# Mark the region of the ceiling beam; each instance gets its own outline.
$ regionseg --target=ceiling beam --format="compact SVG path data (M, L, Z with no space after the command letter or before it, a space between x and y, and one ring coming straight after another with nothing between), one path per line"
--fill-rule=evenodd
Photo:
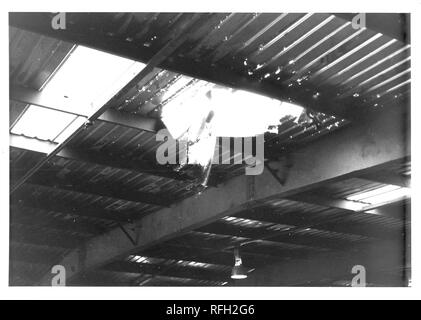
M78 113L74 111L80 109L80 103L77 104L62 96L47 94L44 92L19 86L12 86L10 89L10 99L14 101L37 106L49 109L67 113L87 118L86 114ZM161 121L158 119L146 117L135 114L114 110L116 109L108 109L98 117L97 121L105 122L139 130L151 132L156 132L164 127Z
M224 216L232 215L254 204L273 199L278 199L309 190L327 183L341 180L362 174L397 161L404 160L410 155L410 142L406 134L405 116L397 109L393 112L381 113L374 119L367 119L332 133L294 151L291 155L291 167L284 185L280 185L266 169L260 176L238 176L226 182L218 188L209 188L199 196L185 199L169 209L163 209L138 220L137 243L135 247L117 228L104 235L91 239L80 249L70 253L63 259L61 264L74 271L67 272L69 278L82 271L100 266L120 256L124 256L178 236L208 224ZM50 284L50 275L47 275L41 283ZM82 256L80 250L86 251Z
M157 52L147 60L147 63L139 73L136 64L128 70L114 83L112 88L110 88L105 92L98 96L92 101L85 101L86 104L90 103L92 108L92 112L87 118L86 122L93 122L109 108L113 100L125 94L135 86L144 81L151 73L155 72L158 66L172 55L177 48L187 40L188 31L197 27L200 22L201 14L186 14L189 18L179 25L173 28L171 35L171 39ZM22 176L11 186L10 191L11 194L21 187L26 181L46 163L52 159L55 155L65 148L67 144L85 128L85 124L82 124L66 137L64 141L57 145L57 147ZM51 21L49 18L48 23L49 26Z
M84 162L102 166L142 173L154 176L183 181L193 180L193 178L181 173L172 171L164 166L159 166L150 161L144 160L137 160L127 159L117 155L112 155L101 152L73 147L66 147L58 152L55 156L70 160ZM58 144L50 141L45 141L34 138L31 138L14 134L9 134L9 144L11 147L41 153L48 154L57 147Z

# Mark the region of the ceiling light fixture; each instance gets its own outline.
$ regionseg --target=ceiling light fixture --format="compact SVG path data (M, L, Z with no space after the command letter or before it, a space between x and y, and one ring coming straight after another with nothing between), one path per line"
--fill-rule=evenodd
M232 271L231 278L235 280L242 280L247 278L247 272L246 268L242 265L242 260L240 256L239 249L235 247L234 251L235 263L233 269L232 267Z

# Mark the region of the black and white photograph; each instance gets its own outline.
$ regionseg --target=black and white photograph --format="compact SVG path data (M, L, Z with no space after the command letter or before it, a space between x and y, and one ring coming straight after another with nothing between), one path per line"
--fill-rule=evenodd
M281 2L275 11L214 10L143 11L140 4L132 11L38 11L8 11L9 122L8 145L4 148L9 166L8 194L3 190L4 202L9 202L8 214L8 288L91 287L137 287L144 292L176 287L180 290L210 290L214 288L239 287L243 290L279 288L347 288L385 288L412 288L412 250L411 199L411 86L412 14L404 8L392 12L378 11L284 11ZM238 312L251 315L254 307L246 304ZM175 305L167 310L167 315L184 312ZM217 307L196 312L218 312Z

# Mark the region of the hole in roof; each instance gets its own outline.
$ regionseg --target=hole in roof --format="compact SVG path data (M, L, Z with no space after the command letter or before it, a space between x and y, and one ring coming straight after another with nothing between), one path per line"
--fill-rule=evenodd
M279 125L279 120L287 116L298 118L302 113L304 109L300 106L241 90L236 90L226 87L217 86L203 81L198 81L171 101L164 105L162 112L162 119L173 137L176 139L180 138L184 133L188 132L194 135L198 129L202 126L203 121L208 118L209 113L213 112L214 116L211 120L213 135L220 137L250 137L265 133L271 125Z
M42 91L43 95L71 100L71 104L63 103L58 103L54 107L65 112L49 109L39 106L30 105L11 130L12 133L40 139L58 142L62 142L79 127L84 123L85 118L76 116L71 112L87 116L93 113L93 101L114 85L118 84L117 80L121 79L129 72L140 72L145 64L103 52L81 46L77 46L60 67L54 75L45 85Z
M130 68L136 63L135 61L100 51L81 46L77 46L60 68L43 89L43 93L63 96L75 102L73 106L79 108L73 111L88 115L91 107L90 104L94 99L108 88ZM79 103L79 107L76 103Z
M300 106L241 90L236 90L226 87L219 86L203 81L197 81L163 106L161 117L169 132L174 139L186 141L189 146L187 158L190 164L199 164L206 169L215 155L216 137L253 137L268 132L270 127L280 125L280 120L289 116L298 120L304 109Z

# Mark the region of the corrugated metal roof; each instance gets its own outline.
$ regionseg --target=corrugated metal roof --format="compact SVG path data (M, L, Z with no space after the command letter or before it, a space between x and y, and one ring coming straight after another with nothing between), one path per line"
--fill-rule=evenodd
M178 94L204 77L221 81L211 70L218 67L241 76L249 83L271 84L285 100L298 101L310 108L317 104L336 102L344 106L346 114L355 114L368 109L377 110L391 101L408 98L410 86L410 46L368 29L355 30L348 22L330 14L278 13L212 13L203 18L202 26L193 31L168 64L173 67L179 64L190 76L183 75L174 68L170 70L157 69L143 86L136 85L124 95L112 101L110 107L118 111L159 118L162 107ZM214 268L215 272L229 273L231 249L244 243L244 255L255 264L266 259L303 259L310 252L324 252L346 246L353 247L385 233L399 231L402 223L389 217L355 213L287 199L273 199L254 207L163 244L175 248L191 248L191 259L180 258L176 249L166 252L160 246L148 249L144 256L157 264L171 267L171 275L143 271L133 272L116 272L100 270L81 276L81 283L124 285L134 284L157 285L172 284L189 285L223 285L226 281L191 279L176 276L174 271L187 267L201 269ZM32 283L48 270L48 266L35 262L25 266L18 259L32 259L31 250L38 252L51 263L65 252L88 238L117 226L118 222L131 220L158 210L160 206L99 195L71 182L65 190L53 185L40 185L29 181L12 197L12 257L15 274L10 282L15 284ZM151 173L56 157L40 170L61 179L72 176L91 184L110 186L170 198L173 203L197 193L197 181L175 179ZM175 13L149 13L121 14L104 13L83 15L69 14L69 26L82 33L89 29L92 34L101 30L110 41L119 41L142 48L150 55L166 44L170 36L169 30L186 17ZM10 83L40 90L73 48L73 44L10 27ZM153 133L98 121L75 137L68 146L87 152L95 152L105 157L121 156L125 159L155 161L155 149L159 146ZM277 134L269 133L265 135L267 155L276 155L280 151L306 143L346 125L350 122L332 114L319 113L320 126L306 122L297 123L291 118L282 119ZM353 178L325 186L322 190L341 200L351 193L381 185L361 178ZM43 157L38 153L11 148L10 158L12 179L18 179ZM233 165L215 165L212 172L217 181L224 181L242 173L243 166ZM25 108L24 104L11 102L11 125ZM403 173L411 172L410 163L389 169ZM185 167L183 173L194 175L191 168ZM360 106L355 110L348 109L350 104Z
M200 28L190 34L187 43L178 50L177 55L187 61L194 61L207 66L218 65L231 71L240 73L252 80L270 82L291 93L291 99L296 98L297 94L306 92L306 96L316 94L321 99L326 95L331 99L361 104L366 108L381 107L386 101L405 94L408 90L410 78L410 46L368 29L354 29L351 23L329 14L279 13L216 13L210 15ZM167 38L158 34L169 27L165 23L157 24L155 19L171 21L172 16L164 14L150 14L146 21L141 19L135 14L125 16L128 22L114 37L124 36L140 24L145 24L147 30L125 41L146 45L153 39L152 48L161 48Z
M10 71L10 83L17 85L23 85L37 90L41 89L52 76L68 54L70 53L74 45L48 37L42 36L36 33L21 30L16 28L10 27L9 32Z

